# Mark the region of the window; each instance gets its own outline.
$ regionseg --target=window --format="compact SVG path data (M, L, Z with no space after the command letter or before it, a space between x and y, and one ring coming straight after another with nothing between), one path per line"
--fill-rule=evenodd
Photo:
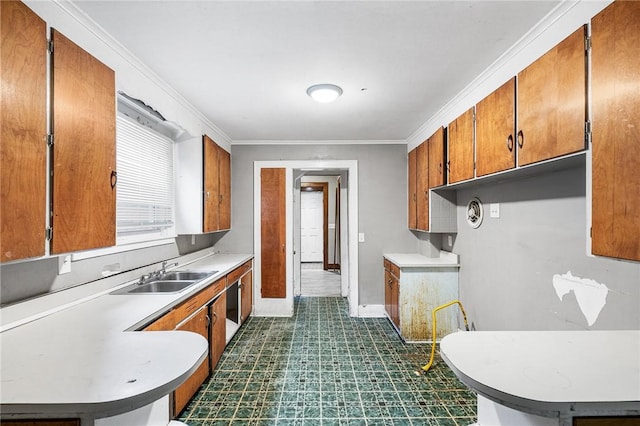
M116 136L118 176L116 202L116 215L117 245L175 237L174 205L173 140L141 124L132 118L120 113L117 118Z

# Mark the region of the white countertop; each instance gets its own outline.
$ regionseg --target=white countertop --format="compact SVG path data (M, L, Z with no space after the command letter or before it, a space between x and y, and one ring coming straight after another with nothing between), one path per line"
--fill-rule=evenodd
M613 415L629 410L640 410L640 330L619 331L534 331L458 332L445 336L440 343L440 353L445 361L465 384L487 398L511 408L548 417L557 417L567 413L591 415Z
M441 267L459 267L459 262L458 255L450 252L440 251L438 257L431 258L417 253L386 253L382 256L401 268L418 268Z
M115 415L135 409L150 403L173 391L194 371L206 357L208 346L207 340L198 334L178 331L164 332L145 332L125 331L143 325L254 256L241 254L216 254L173 269L184 270L219 270L212 277L180 293L117 295L104 293L92 298L64 306L41 318L22 319L14 324L7 324L0 336L0 410L3 414L22 413L52 413L76 416L88 413L97 418ZM126 286L131 282L112 288L111 290ZM11 310L20 309L14 305Z

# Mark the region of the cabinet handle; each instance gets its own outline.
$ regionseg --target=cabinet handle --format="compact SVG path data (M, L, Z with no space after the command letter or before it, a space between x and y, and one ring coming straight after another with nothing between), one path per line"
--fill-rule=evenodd
M223 196L221 193L219 196L219 204L222 204L223 200Z
M522 148L524 144L524 137L523 132L521 129L519 132L518 130L517 136L518 144L519 148Z
M113 170L112 169L110 176L110 185L112 189L114 189L117 183L117 171Z
M206 193L206 199L209 199L210 197L210 193L208 190Z
M211 326L211 319L209 315L206 315L206 319L208 327L210 324Z
M416 193L411 194L413 195L413 201L416 201L417 198Z
M513 151L513 135L510 134L507 138L506 141L506 145L509 151Z
M215 324L217 322L218 316L217 318L217 314L216 312L212 312L213 318L212 322L211 323L211 324Z
M424 190L424 195L425 199L429 200L428 199L429 197L428 190L426 190L425 192Z

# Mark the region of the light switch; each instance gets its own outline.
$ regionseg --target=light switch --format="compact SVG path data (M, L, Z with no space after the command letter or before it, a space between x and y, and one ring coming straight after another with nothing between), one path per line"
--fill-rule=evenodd
M500 207L499 203L490 203L490 217L493 218L499 218L500 216Z
M66 274L71 272L71 255L67 255L63 256L59 256L58 259L59 264L58 275Z
M363 233L359 233L358 236L358 242L365 242L365 234Z

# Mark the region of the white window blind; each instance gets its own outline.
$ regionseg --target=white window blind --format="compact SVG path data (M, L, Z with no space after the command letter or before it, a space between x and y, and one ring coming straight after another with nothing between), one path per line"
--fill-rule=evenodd
M170 237L175 236L174 209L173 140L141 125L129 117L118 114L117 120L117 169L118 175L116 200L117 220L117 245Z

